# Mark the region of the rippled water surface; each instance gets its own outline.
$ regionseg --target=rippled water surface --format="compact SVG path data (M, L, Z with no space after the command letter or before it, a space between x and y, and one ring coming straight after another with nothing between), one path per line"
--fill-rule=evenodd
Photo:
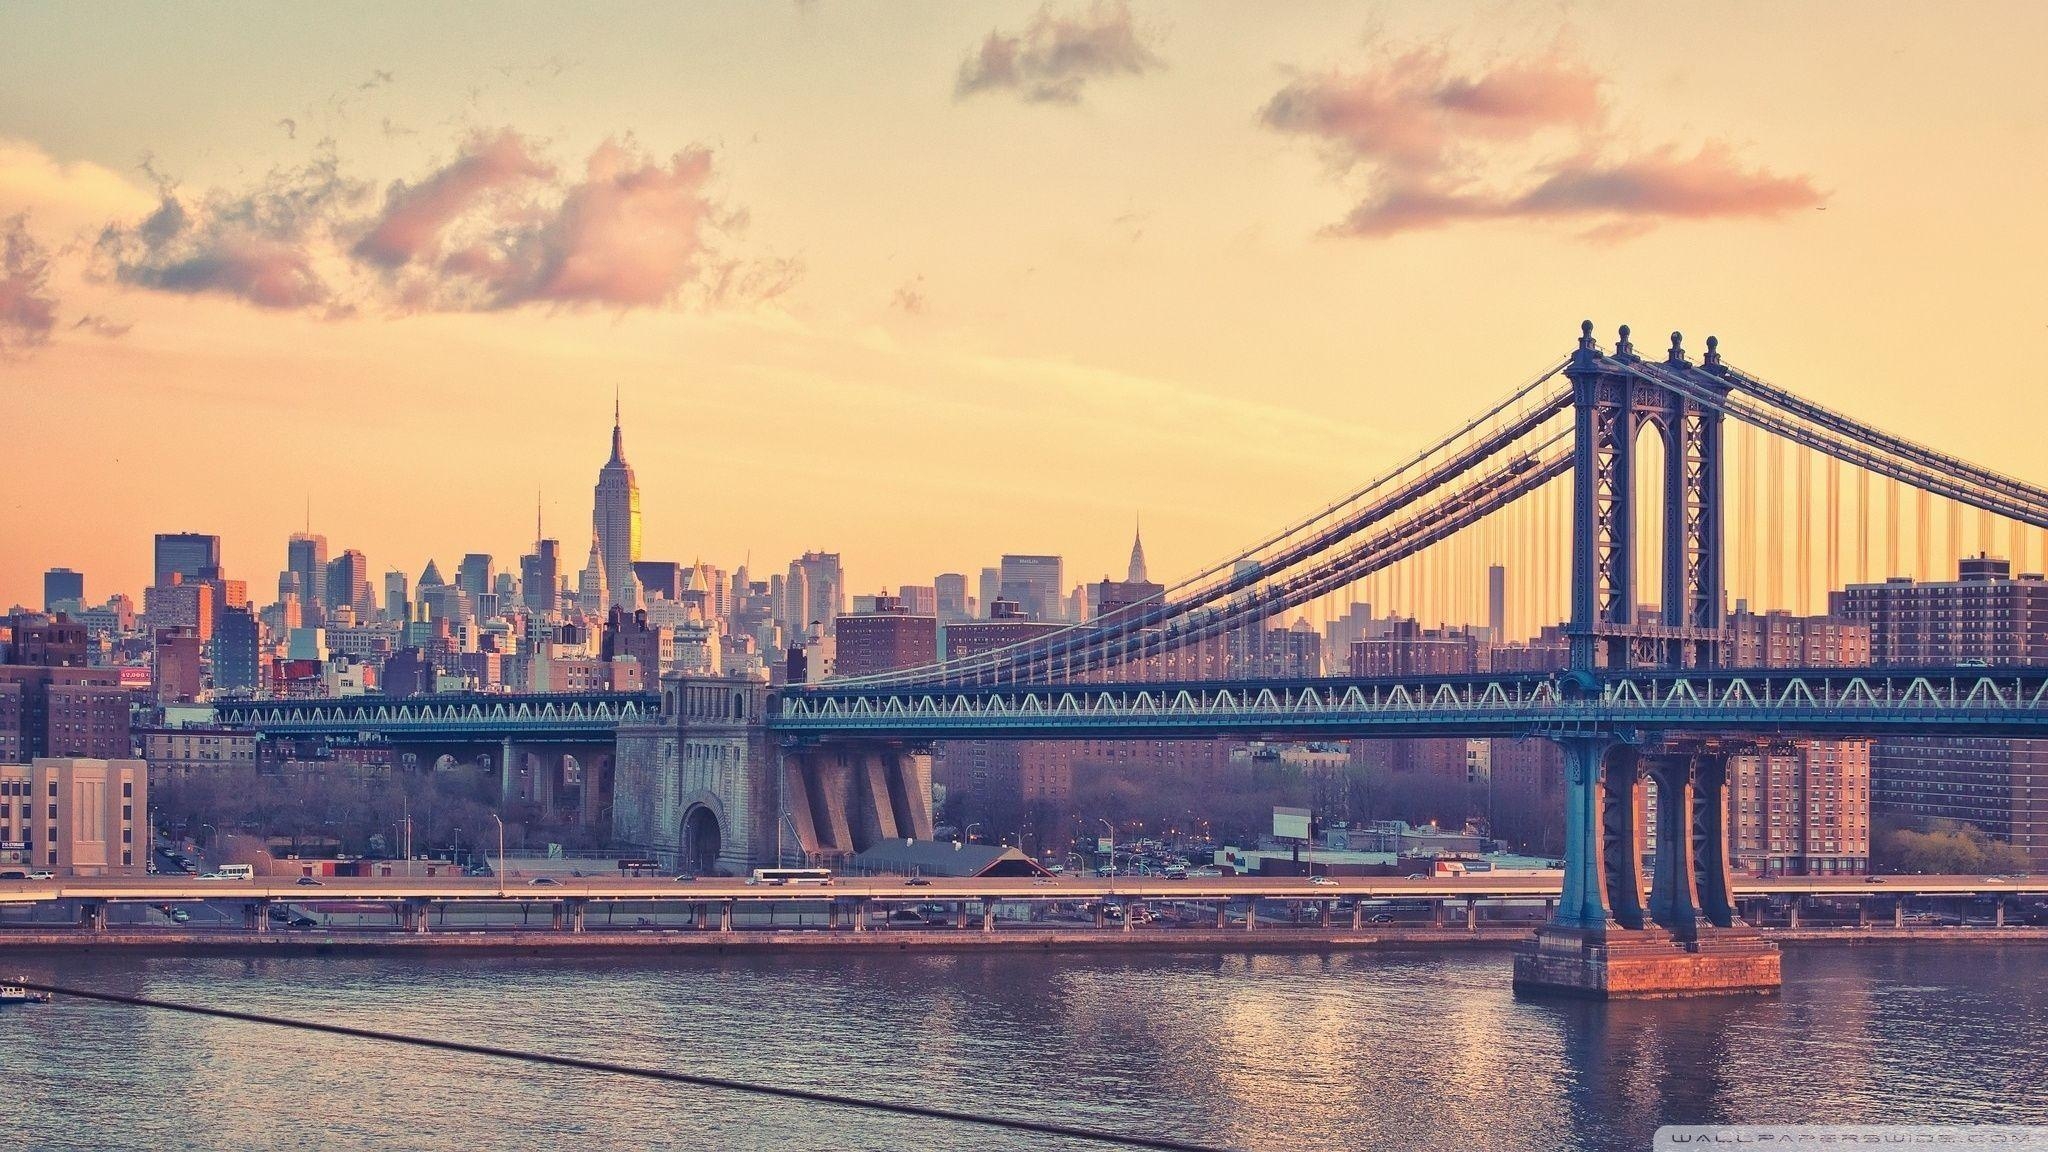
M1516 1001L1504 952L1240 956L855 954L649 960L534 958L263 959L16 955L0 961L35 978L212 1005L1258 1149L1645 1149L1657 1123L1735 1121L2048 1121L2048 946L1788 949L1782 996L1609 1005ZM823 1149L1048 1149L1094 1145L834 1109L76 1000L0 1012L0 1061L7 1074L0 1147L206 1149L328 1148Z

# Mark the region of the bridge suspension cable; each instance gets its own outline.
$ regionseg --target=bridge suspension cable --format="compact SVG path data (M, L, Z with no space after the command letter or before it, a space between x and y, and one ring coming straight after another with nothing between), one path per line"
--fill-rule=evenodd
M1151 632L1256 585L1271 582L1304 562L1314 561L1354 535L1423 500L1503 452L1569 409L1569 389L1542 389L1563 369L1560 361L1406 463L1298 523L1176 585L1161 596L1113 611L1103 617L969 658L874 675L833 681L835 688L916 683L952 684L1012 678L1083 658L1088 652L1114 650L1139 632Z

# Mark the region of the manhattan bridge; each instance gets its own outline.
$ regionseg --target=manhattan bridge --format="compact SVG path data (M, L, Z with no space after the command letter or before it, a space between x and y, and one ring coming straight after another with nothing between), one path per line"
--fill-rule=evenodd
M1727 364L1711 336L1695 361L1677 332L1659 353L1639 353L1624 325L1610 351L1587 321L1572 352L1425 450L1337 501L1147 599L995 651L882 674L728 694L670 687L644 708L683 728L746 727L760 736L745 754L756 794L712 797L724 853L745 842L755 860L792 825L805 852L837 847L846 819L821 793L869 792L867 825L885 835L929 835L930 809L912 798L929 784L928 747L945 740L1545 738L1562 747L1565 764L1565 875L1552 929L1612 951L1635 938L1688 948L1743 932L1729 888L1729 757L1806 740L1894 735L2048 737L2048 671L1955 658L1942 667L1738 668L1726 629L1731 585L1762 608L1805 606L1844 580L1933 575L1932 556L1952 562L1966 547L2041 564L2048 491L1861 422ZM1516 574L1508 635L1553 629L1563 643L1554 665L1492 674L1280 677L1260 653L1291 617L1346 599L1394 604L1417 619L1475 619L1493 564ZM254 702L240 721L271 731L404 730L397 721L308 702L282 709ZM454 735L466 725L517 740L516 700L479 697L424 706L417 722ZM1647 892L1642 881L1643 794L1654 785L1657 845Z

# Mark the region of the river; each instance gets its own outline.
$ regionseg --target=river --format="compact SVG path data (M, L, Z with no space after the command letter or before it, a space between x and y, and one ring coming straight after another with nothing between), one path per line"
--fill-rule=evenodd
M1643 1150L1660 1122L2048 1122L2048 945L1788 947L1781 996L1609 1004L1517 1000L1510 991L1503 951L1257 955L856 953L677 958L501 957L251 958L14 954L0 964L35 979L254 1011L1256 1149ZM0 1147L199 1149L340 1148L383 1149L1050 1149L1101 1145L760 1098L114 1005L63 1001L0 1011L0 1065L6 1073Z

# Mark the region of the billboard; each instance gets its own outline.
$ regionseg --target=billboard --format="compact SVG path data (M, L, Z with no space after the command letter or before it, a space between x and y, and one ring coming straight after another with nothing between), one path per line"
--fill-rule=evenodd
M1112 851L1113 847L1113 840L1106 838L1097 838L1097 852L1106 854Z
M1273 811L1273 834L1276 838L1306 840L1310 839L1310 812L1305 808L1275 807Z

